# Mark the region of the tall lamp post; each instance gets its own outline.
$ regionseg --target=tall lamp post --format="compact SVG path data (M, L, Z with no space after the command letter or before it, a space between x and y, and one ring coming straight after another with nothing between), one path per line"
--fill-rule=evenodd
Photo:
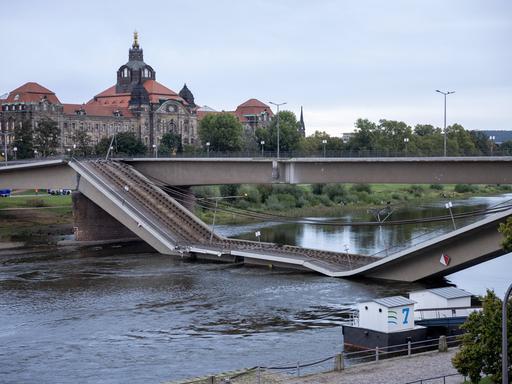
M447 95L455 93L455 91L443 91L437 90L435 91L443 95L444 95L444 157L448 156L447 155L447 142L446 123L446 97Z
M16 147L13 148L14 156L14 160L17 160L17 154L18 148Z
M509 298L512 291L512 283L507 290L504 297L502 305L502 384L509 384L508 376L509 378L508 371L508 343L507 320L508 320L507 313L507 307Z
M210 143L211 142L206 142L207 152L207 157L209 157Z
M261 147L261 152L263 158L264 155L264 149L265 141L263 140L260 141Z
M491 156L493 156L493 152L494 146L495 136L491 135L493 136L489 136L489 139L491 143L490 142L491 146Z
M279 113L279 107L288 103L284 102L280 103L271 102L271 101L268 103L275 105L277 108L277 151L277 157L279 160L280 156L280 137L279 124L280 120Z
M409 139L410 138L406 137L404 138L405 152L406 157L407 155L407 150Z
M323 156L325 159L326 155L326 148L327 140L325 139L322 140L323 150Z

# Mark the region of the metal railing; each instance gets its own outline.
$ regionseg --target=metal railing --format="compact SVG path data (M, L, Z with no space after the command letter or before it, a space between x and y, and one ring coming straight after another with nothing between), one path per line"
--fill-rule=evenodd
M462 375L458 373L453 373L455 374L450 374L439 376L421 379L404 383L407 384L441 384L439 383L445 384L447 383L446 379L452 377L465 380L467 378Z

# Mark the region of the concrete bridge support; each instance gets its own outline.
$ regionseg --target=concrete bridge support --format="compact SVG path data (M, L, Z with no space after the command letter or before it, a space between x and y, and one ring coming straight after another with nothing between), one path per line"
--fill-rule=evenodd
M80 241L95 241L112 240L134 238L138 237L134 233L80 192L73 192L72 198L75 240Z

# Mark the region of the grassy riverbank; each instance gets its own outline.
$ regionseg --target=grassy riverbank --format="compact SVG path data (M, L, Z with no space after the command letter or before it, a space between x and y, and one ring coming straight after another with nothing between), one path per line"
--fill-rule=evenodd
M216 215L216 222L220 224L228 224L249 223L257 220L246 215L238 215L229 211L233 209L244 211L248 210L266 214L275 214L290 217L306 217L311 216L326 217L341 216L347 213L372 208L383 207L389 204L395 206L417 204L440 200L461 199L476 196L496 195L511 192L512 188L508 185L429 185L391 184L354 184L350 185L336 184L326 184L324 185L273 185L253 186L247 185L199 187L194 188L194 193L199 197L208 200L201 200L196 208L196 213L204 222L211 223L213 218L213 201L217 198L221 198ZM235 199L225 199L224 196L239 196Z
M71 231L72 221L72 215L71 196L55 196L44 194L37 194L33 191L23 191L10 197L0 198L0 239L12 239L13 236L18 237L27 238L33 235L42 235L68 233Z

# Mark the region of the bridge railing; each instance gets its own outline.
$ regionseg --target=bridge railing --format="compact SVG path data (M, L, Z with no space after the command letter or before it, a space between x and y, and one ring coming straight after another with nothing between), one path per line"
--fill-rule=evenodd
M419 151L415 152L401 151L365 150L356 150L345 149L341 150L311 151L280 151L280 159L301 158L405 158L416 157L435 158L443 157L442 151ZM128 154L114 151L110 158L222 158L233 158L274 159L278 157L276 151L261 151L256 150L246 151L207 151L201 148L198 148L190 151L179 153L155 153L154 151L135 154ZM62 154L43 157L13 160L11 158L7 163L8 165L23 163L30 161L37 161L75 158L79 160L92 159L105 159L105 154L99 153L82 156L77 153L70 152ZM484 154L472 152L459 152L455 154L448 154L447 157L508 157L512 156L512 151L504 149L502 150L495 150L492 154ZM1 162L0 166L6 165L5 162Z

